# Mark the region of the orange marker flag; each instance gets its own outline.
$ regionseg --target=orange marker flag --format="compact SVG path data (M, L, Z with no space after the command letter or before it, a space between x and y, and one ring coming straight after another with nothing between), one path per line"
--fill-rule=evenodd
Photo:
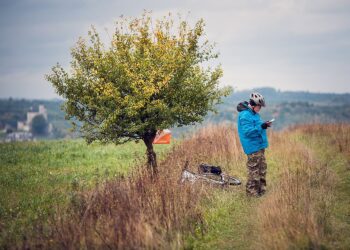
M153 144L170 144L171 136L171 131L168 129L163 130L157 131L157 134L153 142Z

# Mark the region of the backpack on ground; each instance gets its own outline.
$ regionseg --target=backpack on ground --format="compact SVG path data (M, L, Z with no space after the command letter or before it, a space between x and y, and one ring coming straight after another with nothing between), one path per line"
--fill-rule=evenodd
M201 174L208 173L217 175L221 175L222 173L221 167L219 166L210 165L205 163L201 163L198 167L198 173Z

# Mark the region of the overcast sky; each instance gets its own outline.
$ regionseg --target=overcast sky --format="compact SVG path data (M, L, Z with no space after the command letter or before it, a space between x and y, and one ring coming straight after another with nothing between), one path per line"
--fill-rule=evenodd
M48 99L58 97L50 84L44 79L44 75L50 72L50 68L58 62L68 69L70 60L70 49L81 36L85 37L90 26L94 25L103 36L108 37L105 28L112 34L114 23L120 15L135 17L140 15L144 9L153 11L155 16L160 16L169 12L182 13L191 22L203 18L206 24L206 33L209 40L216 43L216 49L220 54L218 61L222 64L224 75L221 81L221 85L230 85L239 90L257 87L269 86L282 90L300 90L316 92L335 92L339 93L350 92L350 0L232 0L216 1L202 0L152 1L140 0L136 1L88 0L10 0L0 0L0 98L14 97L19 98L43 98Z

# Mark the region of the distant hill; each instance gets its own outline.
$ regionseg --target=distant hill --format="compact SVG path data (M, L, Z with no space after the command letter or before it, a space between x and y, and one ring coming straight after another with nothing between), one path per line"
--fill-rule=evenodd
M263 95L267 104L266 108L263 108L260 114L262 118L268 120L272 118L276 119L274 126L275 129L282 129L292 125L304 123L327 123L350 122L350 93L341 94L325 93L298 92L286 91L279 91L272 88L258 88L253 91L257 91ZM223 103L218 106L218 114L209 114L204 123L211 122L215 123L224 122L235 122L238 114L236 107L239 102L249 99L249 94L254 90L246 90L232 93L231 95L224 99Z
M350 93L341 94L325 93L298 92L286 91L279 91L273 88L258 88L254 89L264 95L267 105L260 113L263 119L267 119L276 118L273 127L278 130L285 128L292 125L304 123L327 123L350 122ZM26 113L29 111L36 111L39 105L43 103L48 111L48 120L53 124L54 130L53 138L58 138L70 135L69 128L71 127L70 122L64 119L65 113L59 108L64 102L61 100L36 100L14 99L11 98L7 99L0 99L0 130L7 126L17 127L17 121L21 121L26 119ZM222 104L218 105L216 114L212 113L208 114L203 123L195 126L190 126L173 129L173 133L176 137L185 132L195 129L195 127L204 125L210 123L218 123L222 122L235 123L238 115L236 108L238 103L248 99L250 94L253 90L236 91L224 99Z
M277 104L285 102L307 102L315 104L326 105L333 105L350 104L350 93L341 94L327 93L316 93L301 91L280 91L273 88L265 87L267 88L259 88L253 89L262 94L265 98L268 104ZM245 90L243 91L238 91L233 93L225 99L225 103L228 102L234 103L239 101L246 100L249 96L249 94L254 90Z

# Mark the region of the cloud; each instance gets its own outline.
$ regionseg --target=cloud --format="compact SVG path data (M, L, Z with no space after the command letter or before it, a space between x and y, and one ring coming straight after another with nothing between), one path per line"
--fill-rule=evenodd
M51 85L44 79L44 75L42 70L34 72L19 72L3 75L0 76L0 98L7 98L9 97L35 99L45 99L60 98L55 92Z
M2 1L0 5L0 29L2 36L0 43L0 84L2 96L17 94L39 96L41 92L43 97L54 96L54 92L43 79L43 75L48 72L51 66L59 62L65 66L69 65L71 48L80 36L86 37L90 25L96 26L104 42L108 43L114 31L114 23L121 14L128 16L139 16L144 9L152 10L155 17L159 17L169 12L182 14L189 22L193 23L200 18L204 18L206 25L206 32L209 40L217 43L216 49L220 52L219 62L223 65L225 75L222 82L241 86L252 85L268 85L284 89L302 89L326 91L350 92L350 77L347 69L350 56L350 2L346 0L236 0L224 0L217 2L209 0L198 1L192 0L182 0L170 2L157 0L149 1L107 1L85 0L68 1L60 0L28 0L26 1ZM21 87L21 91L15 91L13 86ZM33 86L34 92L29 86Z
M312 1L285 1L276 0L272 1L231 1L224 3L222 8L217 7L213 9L211 2L206 1L200 5L201 7L196 11L195 15L204 17L207 21L211 36L214 38L219 38L219 43L227 43L236 42L240 43L263 37L264 39L288 36L309 36L326 34L348 30L350 26L350 20L349 16L350 8L350 1L346 6L344 1ZM339 13L334 6L339 6L348 10ZM331 6L333 6L333 10L328 12L325 10Z

